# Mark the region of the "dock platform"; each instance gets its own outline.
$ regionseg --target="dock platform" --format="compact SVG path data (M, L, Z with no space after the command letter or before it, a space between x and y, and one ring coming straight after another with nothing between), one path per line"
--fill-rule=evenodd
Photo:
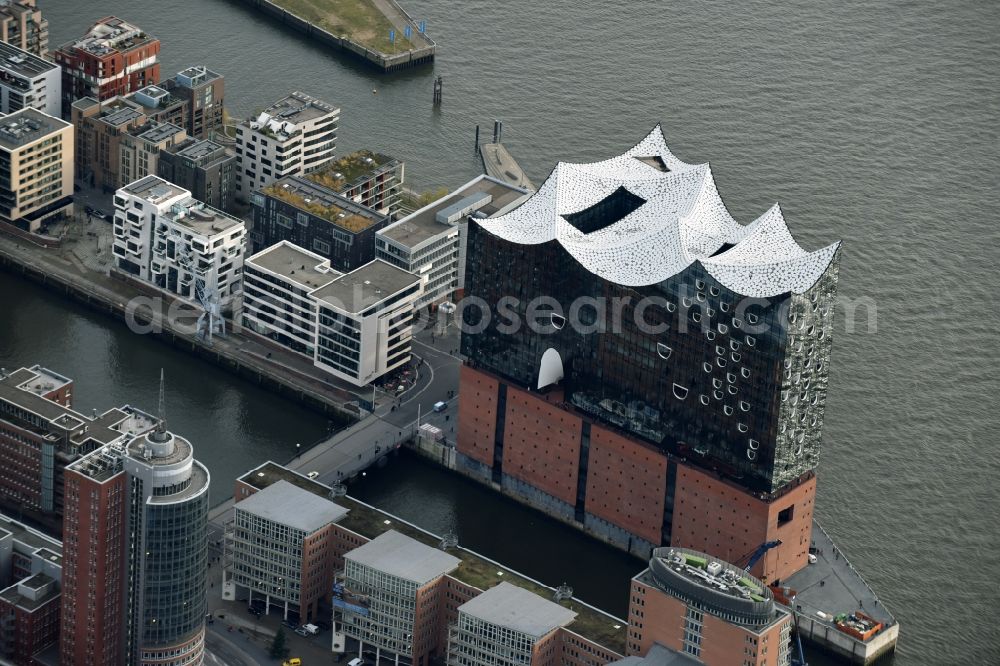
M489 176L532 191L537 190L518 163L501 143L483 143L478 147L485 171Z
M812 544L817 561L782 581L779 589L794 591L794 595L788 599L788 608L795 613L799 630L803 640L855 664L868 665L893 652L898 638L899 625L895 618L818 523L813 521ZM859 610L885 626L865 642L842 631L834 625L834 618L841 614L850 614Z

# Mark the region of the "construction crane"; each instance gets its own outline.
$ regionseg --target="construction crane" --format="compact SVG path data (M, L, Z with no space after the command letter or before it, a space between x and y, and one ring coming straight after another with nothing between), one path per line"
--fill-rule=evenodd
M745 572L749 572L756 563L770 550L782 544L781 540L774 540L763 543L750 553L740 558L737 563L746 559L747 563L744 569ZM792 624L793 622L792 630L794 634L798 654L791 657L791 666L808 666L805 658L800 635L797 623L797 613L791 610Z
M738 563L747 560L744 570L745 572L749 572L756 563L771 549L781 545L783 543L779 540L774 540L772 541L764 542L753 551L740 558L736 563Z

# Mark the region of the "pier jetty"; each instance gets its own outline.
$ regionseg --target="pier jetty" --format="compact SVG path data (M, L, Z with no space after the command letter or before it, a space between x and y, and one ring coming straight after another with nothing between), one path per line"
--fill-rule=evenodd
M344 51L385 72L392 72L432 62L436 51L436 43L426 35L424 22L418 23L394 0L257 0L241 1L287 26L326 46Z

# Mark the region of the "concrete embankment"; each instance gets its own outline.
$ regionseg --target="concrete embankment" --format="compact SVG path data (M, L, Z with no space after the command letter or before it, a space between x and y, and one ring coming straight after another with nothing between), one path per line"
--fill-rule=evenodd
M406 28L410 29L410 41L414 47L399 52L387 53L345 36L336 35L282 5L282 0L240 0L284 25L328 47L343 51L385 72L392 72L432 62L436 52L436 43L419 30L419 26L395 0L375 0L372 4L396 31L397 38L402 42Z
M0 232L0 268L35 282L158 339L193 354L328 416L340 425L347 425L357 420L356 396L343 388L335 386L309 371L309 364L286 351L244 334L231 333L208 342L200 338L193 329L199 313L188 304L172 299L168 295L148 287L144 288L124 278L92 271L57 249L43 247L40 241ZM6 224L1 231L7 232Z

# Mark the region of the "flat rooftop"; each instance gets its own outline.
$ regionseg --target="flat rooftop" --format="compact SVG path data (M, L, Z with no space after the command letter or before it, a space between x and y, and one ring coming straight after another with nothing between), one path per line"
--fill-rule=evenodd
M225 151L224 147L219 144L209 140L200 139L189 137L175 146L168 147L166 151L191 160L202 166L209 160L216 157L219 159L227 159L229 156Z
M140 119L145 115L143 111L136 108L133 104L128 104L120 100L116 100L102 108L99 121L114 127L118 127Z
M11 534L13 539L21 544L27 552L21 551L25 554L38 551L42 557L61 564L62 548L62 543L58 540L48 536L39 531L0 513L0 532L5 532ZM51 557L56 557L56 560L51 560Z
M46 574L38 573L26 579L17 582L0 592L0 597L14 605L29 612L36 610L54 599L60 595L60 588L56 585L51 584L56 581ZM50 589L41 597L34 599L22 593L22 586L32 590L40 590L47 585L52 585Z
M8 72L16 76L31 79L54 69L58 70L59 66L5 42L0 42L0 70Z
M420 277L381 260L377 259L361 267L330 282L326 285L314 291L312 295L319 300L352 314L359 313L367 308L420 281Z
M188 88L201 85L215 80L221 78L221 75L211 70L204 66L196 65L184 69L177 73L174 80L178 85Z
M171 198L183 196L190 196L190 192L157 176L150 175L131 183L121 188L127 193L142 198L151 203L157 204Z
M270 521L309 533L313 532L331 523L337 522L347 514L348 510L321 496L297 486L280 478L279 480L236 504L236 509Z
M543 637L554 629L568 625L576 618L577 613L522 588L506 582L501 582L457 608L459 612L467 614L489 623L523 633L538 638Z
M656 642L650 649L645 657L632 656L612 663L607 666L702 666L703 662L689 655L675 651Z
M318 118L332 112L340 112L337 107L300 92L295 91L266 108L263 113L282 122L300 123Z
M204 236L211 236L221 233L230 231L237 227L244 226L244 222L222 211L190 197L175 204L171 208L171 216L173 221L186 227Z
M286 280L297 284L310 291L322 287L341 275L338 271L329 268L329 260L326 259L286 241L282 241L263 250L245 260L245 264L267 270L280 276ZM317 266L325 267L325 270L318 270Z
M792 610L798 610L812 621L833 627L833 618L842 613L850 614L858 610L887 625L895 624L896 620L854 568L824 530L814 520L811 538L812 548L818 562L809 565L782 581L782 586L795 591L796 595L792 603ZM823 612L827 617L825 621L816 612Z
M4 378L0 380L0 399L39 416L49 421L54 421L68 414L76 416L74 411L42 396L35 389L39 380L39 374L26 368L21 368L10 373ZM29 388L21 388L25 385Z
M399 160L390 156L366 150L359 150L335 160L316 171L308 174L304 177L328 186L339 192L356 182L368 179L384 170L391 170L399 164Z
M259 490L264 489L280 481L285 481L299 488L323 497L328 497L331 491L330 487L287 468L272 461L268 461L238 478L238 480Z
M450 194L382 229L377 233L405 247L414 248L429 239L455 227L436 221L437 213L465 198L476 193L485 193L492 196L492 201L478 210L490 217L528 195L527 191L487 176L480 176Z
M345 555L345 559L381 572L413 582L420 586L432 581L456 569L462 561L457 558L436 548L427 545L394 530L389 530Z
M369 208L359 204L341 195L333 188L309 177L289 176L278 180L272 185L261 190L263 194L288 203L315 218L319 218L351 233L358 233L373 226L386 222L387 217Z
M153 121L141 126L134 128L129 133L137 137L153 143L159 143L185 131L183 129L172 124L168 123L158 123Z
M125 52L155 40L138 27L114 16L109 16L100 20L93 25L83 37L65 44L61 49L66 50L74 48L82 50L97 56L104 56L116 52Z
M70 124L41 112L33 108L26 108L3 117L0 121L0 147L12 150L19 148L49 135L70 126Z

